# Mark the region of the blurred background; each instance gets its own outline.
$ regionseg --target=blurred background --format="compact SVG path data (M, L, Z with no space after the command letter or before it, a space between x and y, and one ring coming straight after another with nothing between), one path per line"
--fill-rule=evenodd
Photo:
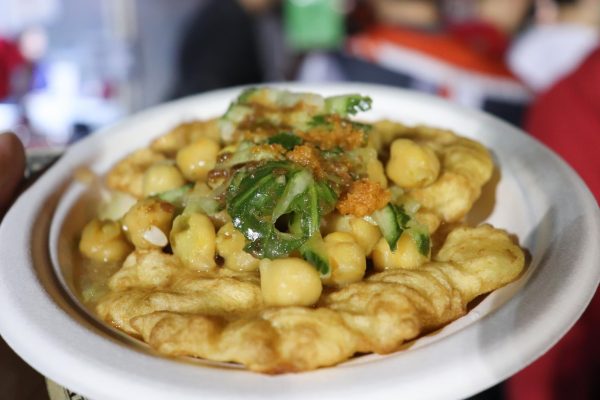
M432 93L469 107L482 109L524 129L558 152L584 179L598 200L600 196L600 167L597 154L600 144L600 0L0 0L0 131L14 131L30 154L58 154L69 144L129 114L161 102L222 87L273 81L355 81L385 84ZM592 306L562 343L526 371L478 397L522 399L600 398L600 389L594 379L600 369L599 347L594 338L598 336L598 297ZM22 392L14 398L39 398Z
M381 83L430 92L471 107L481 108L517 125L523 124L527 109L535 98L577 67L597 47L600 12L598 0L211 0L0 0L0 131L14 130L28 148L63 146L123 116L166 100L217 88L250 83L291 80L314 81L359 81Z

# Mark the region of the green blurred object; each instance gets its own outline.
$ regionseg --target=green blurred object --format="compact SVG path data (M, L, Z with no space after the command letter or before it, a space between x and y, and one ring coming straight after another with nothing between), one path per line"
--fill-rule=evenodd
M284 0L284 15L286 39L289 45L296 50L328 49L337 48L342 44L344 37L344 0Z

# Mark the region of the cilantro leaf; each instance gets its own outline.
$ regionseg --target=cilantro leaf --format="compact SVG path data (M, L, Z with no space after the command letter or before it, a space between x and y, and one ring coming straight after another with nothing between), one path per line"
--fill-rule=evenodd
M259 258L274 258L285 257L297 250L319 230L321 216L333 209L337 196L325 182L316 182L309 171L289 161L271 161L252 169L241 169L233 177L227 191L227 210L232 219L232 223L248 240L245 250Z

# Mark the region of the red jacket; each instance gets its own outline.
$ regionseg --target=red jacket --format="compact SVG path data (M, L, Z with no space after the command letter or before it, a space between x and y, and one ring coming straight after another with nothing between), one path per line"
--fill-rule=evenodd
M600 203L600 47L589 56L587 60L573 73L561 81L540 97L532 107L526 125L526 130L551 148L577 171Z
M526 126L531 134L550 147L574 168L584 180L600 203L600 47L572 74L561 81L538 99L531 109ZM600 382L597 377L600 370L600 296L597 292L594 298L582 317L560 342L541 358L509 380L506 389L506 398L510 400L541 400L586 399L598 398L600 391Z
M10 89L12 76L15 70L24 65L25 61L22 56L18 48L15 44L0 37L0 102L11 94Z

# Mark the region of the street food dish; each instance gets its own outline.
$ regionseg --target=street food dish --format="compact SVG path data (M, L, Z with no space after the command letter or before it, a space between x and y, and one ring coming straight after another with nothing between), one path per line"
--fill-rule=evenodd
M578 176L562 160L525 133L484 113L454 105L440 98L384 86L349 83L312 85L287 83L276 87L331 96L341 93L364 93L373 98L373 109L359 116L362 121L392 120L415 126L426 124L451 130L481 143L490 150L496 169L466 219L473 227L481 220L514 233L530 255L525 271L513 282L471 302L467 314L433 332L410 341L399 351L385 355L360 355L336 366L298 374L265 375L242 368L238 365L187 357L161 357L145 343L93 318L91 307L82 307L81 277L75 258L82 228L97 213L95 200L103 197L71 177L83 166L100 178L129 153L148 146L151 141L184 121L205 120L222 114L243 89L237 88L211 92L154 107L136 114L69 147L65 154L18 199L0 224L0 329L3 340L28 364L62 386L90 398L158 400L168 398L191 400L201 397L228 399L241 397L291 399L323 397L334 400L408 398L412 399L467 398L507 378L542 355L576 322L596 290L599 281L600 237L600 212L596 201ZM123 196L123 205L101 215L116 218L117 209L129 208L131 199ZM116 271L104 268L109 277ZM100 288L85 293L102 293Z
M487 224L471 228L462 223L495 169L490 154L481 144L448 131L425 126L411 127L385 120L369 124L353 120L353 114L371 108L371 98L359 95L323 96L266 88L244 90L221 118L182 124L119 161L105 176L111 194L95 218L82 231L78 249L84 257L78 284L81 298L99 317L132 336L139 337L161 354L239 363L256 372L277 373L304 371L340 363L359 353L391 353L408 341L434 330L466 314L470 301L516 280L525 266L524 253L510 234Z

